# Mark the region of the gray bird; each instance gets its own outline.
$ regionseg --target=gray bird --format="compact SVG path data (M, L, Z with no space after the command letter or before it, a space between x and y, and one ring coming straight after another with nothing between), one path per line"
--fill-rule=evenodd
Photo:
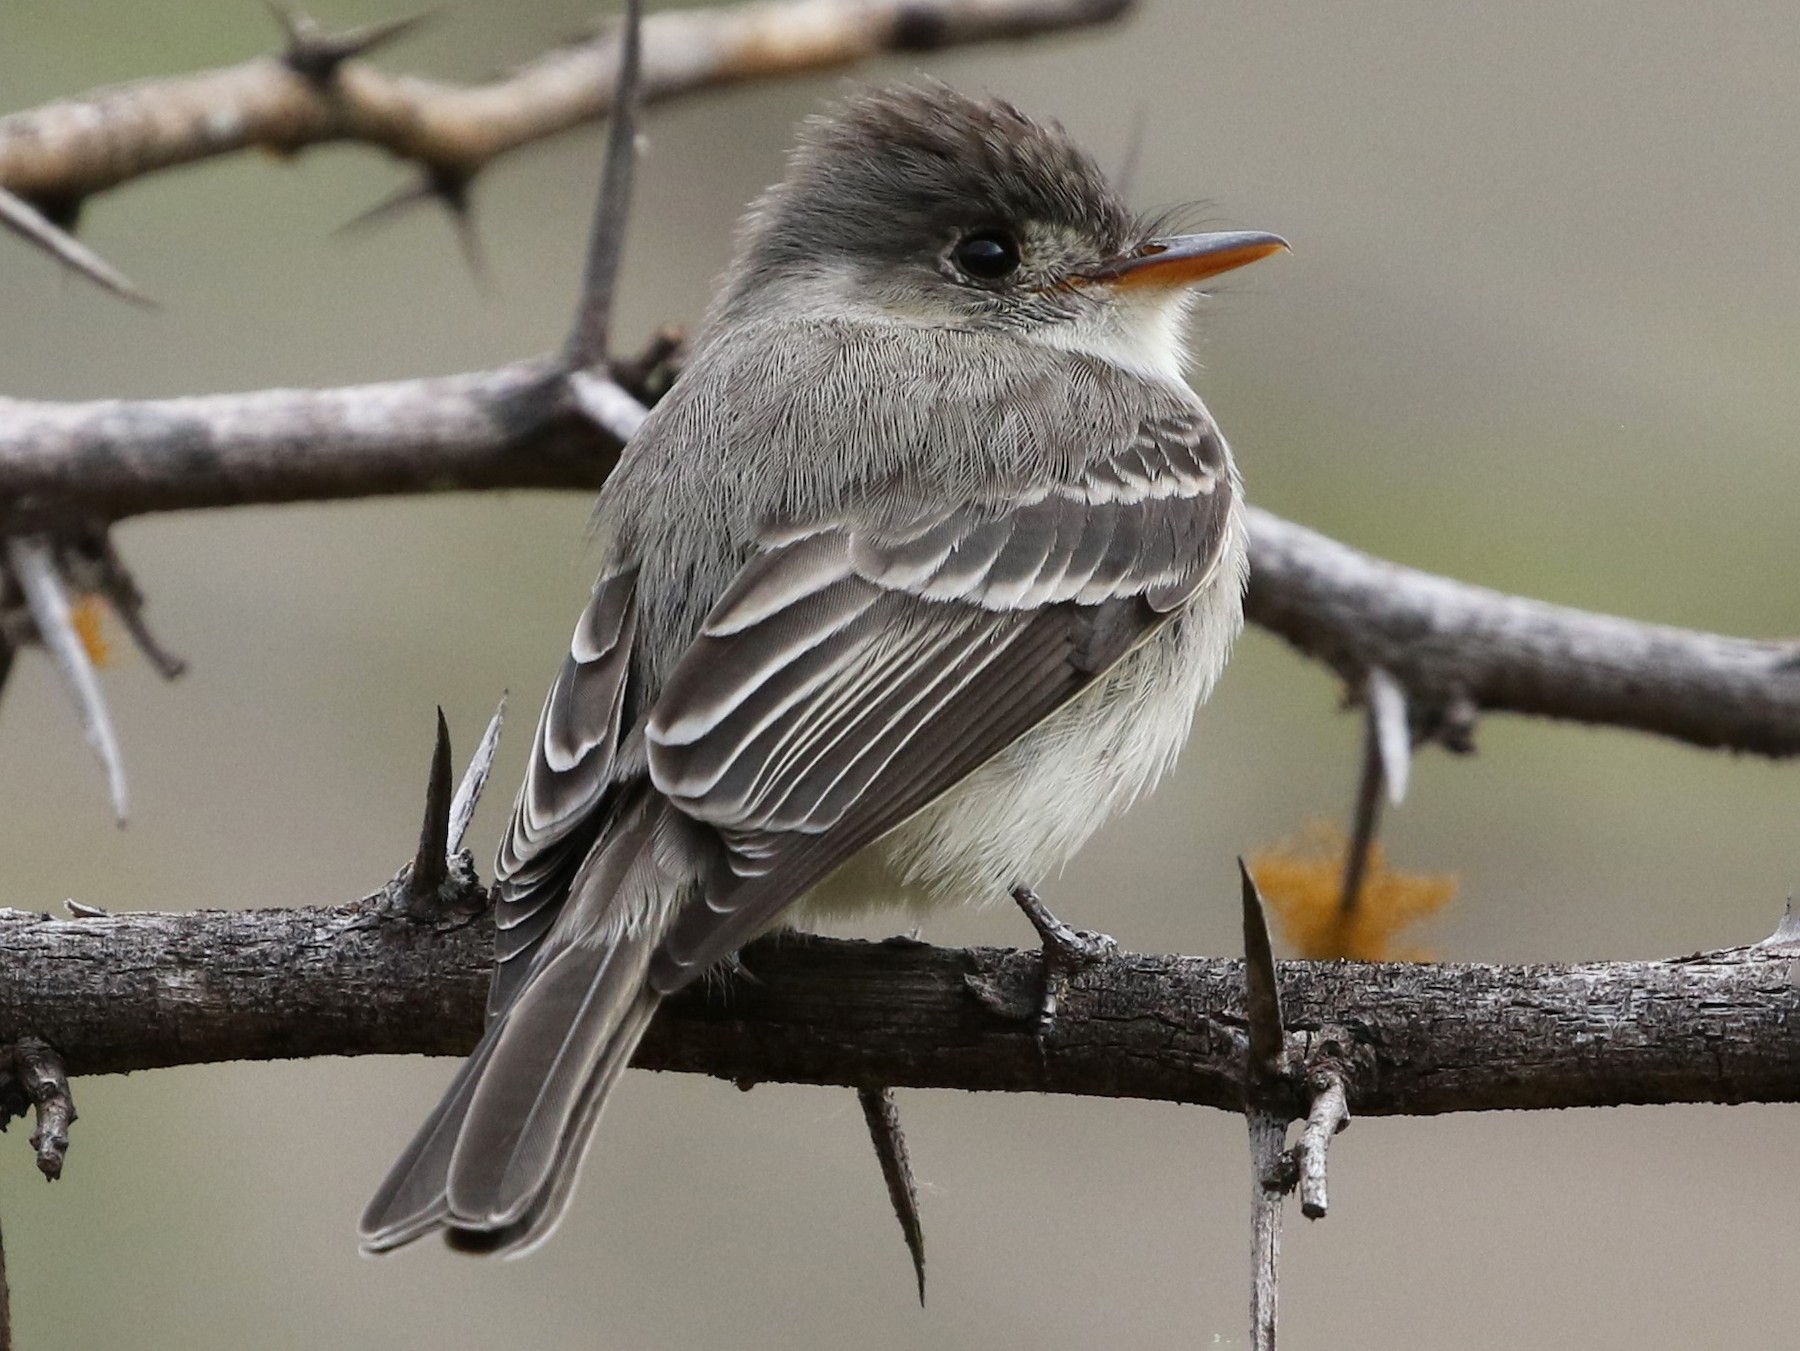
M806 125L783 180L756 202L685 371L627 448L596 509L606 561L547 701L496 870L497 956L486 1034L366 1210L363 1248L386 1251L436 1229L466 1250L522 1252L558 1223L596 1119L660 1002L770 928L887 906L916 911L1016 892L1052 939L1071 940L1029 891L1154 781L1173 761L1239 630L1247 560L1238 473L1209 413L1183 381L1183 324L1196 283L1285 247L1272 234L1151 235L1062 128L936 84L863 92Z

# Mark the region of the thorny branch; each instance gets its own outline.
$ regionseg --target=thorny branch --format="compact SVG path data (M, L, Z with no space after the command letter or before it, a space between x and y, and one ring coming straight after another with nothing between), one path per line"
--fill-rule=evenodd
M399 29L390 28L335 38L290 21L288 50L238 65L100 90L0 118L0 185L60 224L70 224L87 198L148 174L254 148L287 155L333 141L362 143L419 166L428 183L466 186L480 170L508 151L607 116L614 106L620 67L618 25L606 25L588 39L551 51L491 83L463 85L389 73L355 58ZM884 52L918 51L1048 33L1108 22L1126 12L1132 0L779 0L656 14L644 24L643 97L650 103L713 87L847 66Z
M49 1182L60 1178L69 1143L69 1126L77 1117L62 1056L42 1039L28 1035L19 1037L0 1052L0 1127L29 1108L36 1110L36 1128L30 1139L40 1171Z
M1246 1009L1241 960L1118 953L1077 972L1040 1053L1036 1022L1042 966L1037 950L943 949L905 940L870 943L785 935L752 944L743 960L754 979L693 988L668 1002L636 1063L732 1080L1053 1093L1179 1101L1243 1112ZM1340 1068L1350 1109L1360 1116L1677 1102L1800 1102L1799 936L1778 941L1665 961L1516 966L1288 961L1276 963L1288 1054L1301 1074L1322 1060ZM320 908L109 914L64 921L20 911L0 912L11 977L0 985L0 1038L29 1031L57 1048L74 1076L233 1060L376 1054L465 1055L482 1029L492 943L478 880L452 871L457 916L424 924L409 919L385 889L363 902Z

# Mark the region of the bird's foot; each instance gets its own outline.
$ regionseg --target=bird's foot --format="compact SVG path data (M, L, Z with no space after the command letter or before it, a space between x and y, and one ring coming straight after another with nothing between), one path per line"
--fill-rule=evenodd
M1107 934L1073 928L1055 917L1031 888L1019 887L1012 891L1012 898L1040 936L1043 965L1044 989L1038 1013L1038 1038L1041 1044L1053 1026L1061 999L1073 974L1086 966L1110 957L1119 950L1116 941Z

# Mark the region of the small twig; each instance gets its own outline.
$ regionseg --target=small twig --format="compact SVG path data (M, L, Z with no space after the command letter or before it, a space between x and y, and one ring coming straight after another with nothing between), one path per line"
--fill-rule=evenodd
M1284 1181L1286 1117L1281 1113L1253 1110L1247 1114L1251 1162L1251 1239L1250 1346L1253 1351L1275 1351L1277 1341L1281 1212L1287 1186Z
M925 1262L923 1234L916 1183L892 1090L885 1088L858 1088L857 1094L884 1179L891 1203L914 1267L920 1304L925 1302Z
M39 637L54 661L77 708L85 736L103 765L119 825L124 825L127 812L127 789L122 759L111 718L89 655L73 623L71 603L64 585L54 546L43 536L18 536L6 540L7 559L26 600Z
M65 267L115 295L141 307L155 308L155 303L122 274L71 234L54 223L29 202L4 188L0 188L0 225L50 255Z
M603 170L577 312L564 352L570 370L594 369L608 355L612 306L625 237L637 150L637 126L641 96L642 0L627 0L615 99L609 124Z
M1238 861L1241 881L1242 917L1245 951L1245 1003L1248 1032L1248 1067L1251 1087L1280 1077L1285 1059L1282 1013L1264 902L1246 862L1240 857Z
M450 806L445 852L449 855L461 848L463 840L489 778L504 722L508 694L504 692L462 777Z
M36 1128L29 1140L36 1152L38 1168L49 1182L60 1179L69 1143L69 1127L77 1118L62 1056L38 1037L20 1037L12 1048L12 1073L19 1086L36 1109Z
M1315 1220L1324 1217L1328 1211L1327 1170L1328 1145L1332 1137L1348 1125L1349 1112L1343 1078L1335 1072L1321 1071L1312 1085L1316 1093L1298 1145L1299 1182L1302 1212L1307 1218Z
M412 917L421 920L435 918L439 907L439 893L448 877L448 858L452 808L451 749L447 724L441 706L437 711L437 730L429 777L419 844L405 888L406 909Z

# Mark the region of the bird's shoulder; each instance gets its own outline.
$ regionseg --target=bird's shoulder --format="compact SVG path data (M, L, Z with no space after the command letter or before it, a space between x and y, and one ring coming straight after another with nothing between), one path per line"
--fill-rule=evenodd
M1180 459L1202 451L1222 471L1225 453L1207 410L1186 386L1143 376L1090 354L1064 350L1002 332L867 322L772 320L706 335L682 376L635 437L603 499L602 515L658 523L679 507L702 509L730 534L757 533L769 519L817 518L879 505L891 511L910 501L1003 499L1108 470L1119 457L1156 460L1165 445Z

